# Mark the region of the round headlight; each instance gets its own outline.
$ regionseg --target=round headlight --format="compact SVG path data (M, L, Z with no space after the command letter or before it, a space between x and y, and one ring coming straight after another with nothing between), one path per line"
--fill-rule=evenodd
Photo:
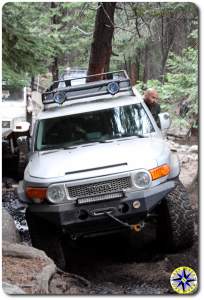
M63 185L53 185L49 187L48 186L47 196L48 200L53 203L60 203L65 201L66 199L66 195L65 190Z
M142 189L142 188L146 188L149 187L149 186L151 182L151 178L148 172L142 171L140 171L134 174L134 180L135 186Z

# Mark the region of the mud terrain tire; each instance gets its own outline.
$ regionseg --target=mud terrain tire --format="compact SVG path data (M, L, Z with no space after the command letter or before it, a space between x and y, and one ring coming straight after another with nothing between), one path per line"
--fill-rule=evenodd
M64 270L66 266L66 261L65 250L61 236L60 232L58 232L57 228L48 222L47 222L31 213L27 210L26 213L26 220L28 225L32 246L41 250L45 251L46 254L51 258L60 269Z
M161 244L165 249L174 251L187 248L193 245L194 237L194 214L188 194L185 188L182 183L178 180L174 189L163 200L159 208L159 215L158 220L157 235L158 239Z

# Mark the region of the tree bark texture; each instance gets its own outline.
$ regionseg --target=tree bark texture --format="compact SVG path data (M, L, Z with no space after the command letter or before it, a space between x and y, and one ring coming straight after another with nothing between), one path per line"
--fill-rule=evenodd
M114 14L115 10L116 2L106 2L104 3L100 3L97 12L95 22L95 26L91 48L89 63L88 71L88 75L98 74L103 73L109 71L110 58L112 53L112 41L114 30ZM87 81L92 81L99 80L103 79L103 76L94 76L87 79Z
M57 54L53 59L53 62L51 66L52 77L53 81L57 81L59 77L58 60ZM58 15L53 15L52 20L52 24L59 24L59 20L60 21L58 17L56 16ZM53 9L57 8L57 5L59 5L55 2L51 2L51 9Z
M137 67L135 62L132 62L130 66L130 76L131 84L133 87L136 83L138 79L137 76Z

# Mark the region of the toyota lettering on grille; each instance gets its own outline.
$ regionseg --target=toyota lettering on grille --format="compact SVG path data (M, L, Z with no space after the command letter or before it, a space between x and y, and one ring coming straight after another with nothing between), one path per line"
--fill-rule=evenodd
M112 185L108 183L104 183L106 184L94 185L87 187L88 192L91 193L101 193L105 191L106 192L110 191L112 187Z

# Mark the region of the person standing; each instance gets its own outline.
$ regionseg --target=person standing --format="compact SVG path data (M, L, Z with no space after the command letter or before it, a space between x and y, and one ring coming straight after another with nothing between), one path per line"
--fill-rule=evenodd
M146 90L144 94L144 101L147 106L152 114L156 122L158 127L160 128L160 123L159 116L158 116L161 111L160 105L159 105L157 101L158 101L158 94L155 88L150 88Z

